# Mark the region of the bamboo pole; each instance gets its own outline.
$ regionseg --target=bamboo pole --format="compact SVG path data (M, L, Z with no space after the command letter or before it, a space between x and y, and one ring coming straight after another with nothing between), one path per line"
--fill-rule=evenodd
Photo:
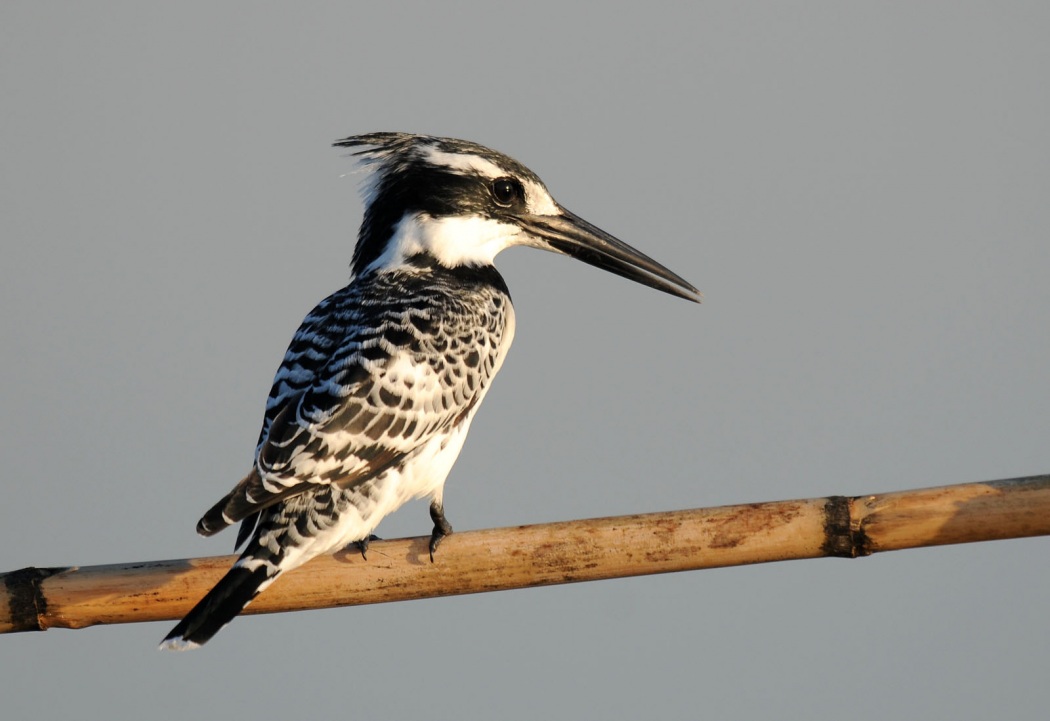
M314 560L280 579L246 609L247 615L395 601L708 568L830 556L852 558L890 550L1050 534L1050 475L1039 476L852 497L831 497L657 513L455 533L444 541L433 565L429 559L426 537L372 542L366 560L354 549ZM216 557L67 568L28 568L0 575L0 633L178 619L228 570L235 556Z

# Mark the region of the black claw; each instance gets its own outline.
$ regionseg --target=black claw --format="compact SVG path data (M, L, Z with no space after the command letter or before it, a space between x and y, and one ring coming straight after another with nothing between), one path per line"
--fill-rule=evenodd
M443 505L436 503L432 503L430 507L430 515L434 523L434 526L429 544L430 559L433 564L434 561L434 554L442 540L453 532L453 528L444 516Z
M371 534L365 539L357 541L352 544L356 549L360 551L363 560L367 560L367 550L371 542L377 540L381 540L378 536Z

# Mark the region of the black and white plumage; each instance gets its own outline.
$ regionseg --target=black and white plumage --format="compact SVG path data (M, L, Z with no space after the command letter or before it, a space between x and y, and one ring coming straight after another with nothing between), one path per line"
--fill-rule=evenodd
M429 497L434 524L430 553L451 529L443 514L443 487L479 405L502 364L514 334L514 314L507 287L492 263L497 252L514 245L525 245L566 254L680 297L699 301L698 291L671 271L557 205L537 176L509 157L476 144L452 139L396 133L373 133L340 140L336 146L354 148L368 175L364 188L366 210L353 258L351 283L322 301L304 320L292 340L273 382L251 472L199 520L198 533L209 536L240 521L237 545L248 544L231 570L164 639L162 649L194 648L211 638L279 575L319 555L367 541L382 518L413 498Z

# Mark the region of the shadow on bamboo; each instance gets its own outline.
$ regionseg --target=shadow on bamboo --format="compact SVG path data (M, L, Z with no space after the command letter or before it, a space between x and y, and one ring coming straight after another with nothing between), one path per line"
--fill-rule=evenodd
M827 557L853 558L891 550L1035 536L1050 535L1050 474L1030 477L852 497L837 496L594 519L456 533L445 540L434 564L430 563L427 537L372 542L366 561L356 549L318 558L282 577L247 607L245 615L387 602L787 560ZM179 619L225 574L237 556L227 556L81 567L28 568L0 575L0 633Z

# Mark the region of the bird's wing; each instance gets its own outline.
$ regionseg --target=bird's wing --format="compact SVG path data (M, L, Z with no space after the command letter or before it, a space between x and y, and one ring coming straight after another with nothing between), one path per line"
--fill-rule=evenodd
M351 286L323 301L304 321L292 341L273 384L253 471L199 521L198 532L208 536L273 504L321 485L336 484L346 487L373 476L400 461L466 417L482 395L493 373L500 340L475 318L441 317L438 303L429 304L414 296L412 302L397 302L398 294L378 294L394 300L369 303Z

